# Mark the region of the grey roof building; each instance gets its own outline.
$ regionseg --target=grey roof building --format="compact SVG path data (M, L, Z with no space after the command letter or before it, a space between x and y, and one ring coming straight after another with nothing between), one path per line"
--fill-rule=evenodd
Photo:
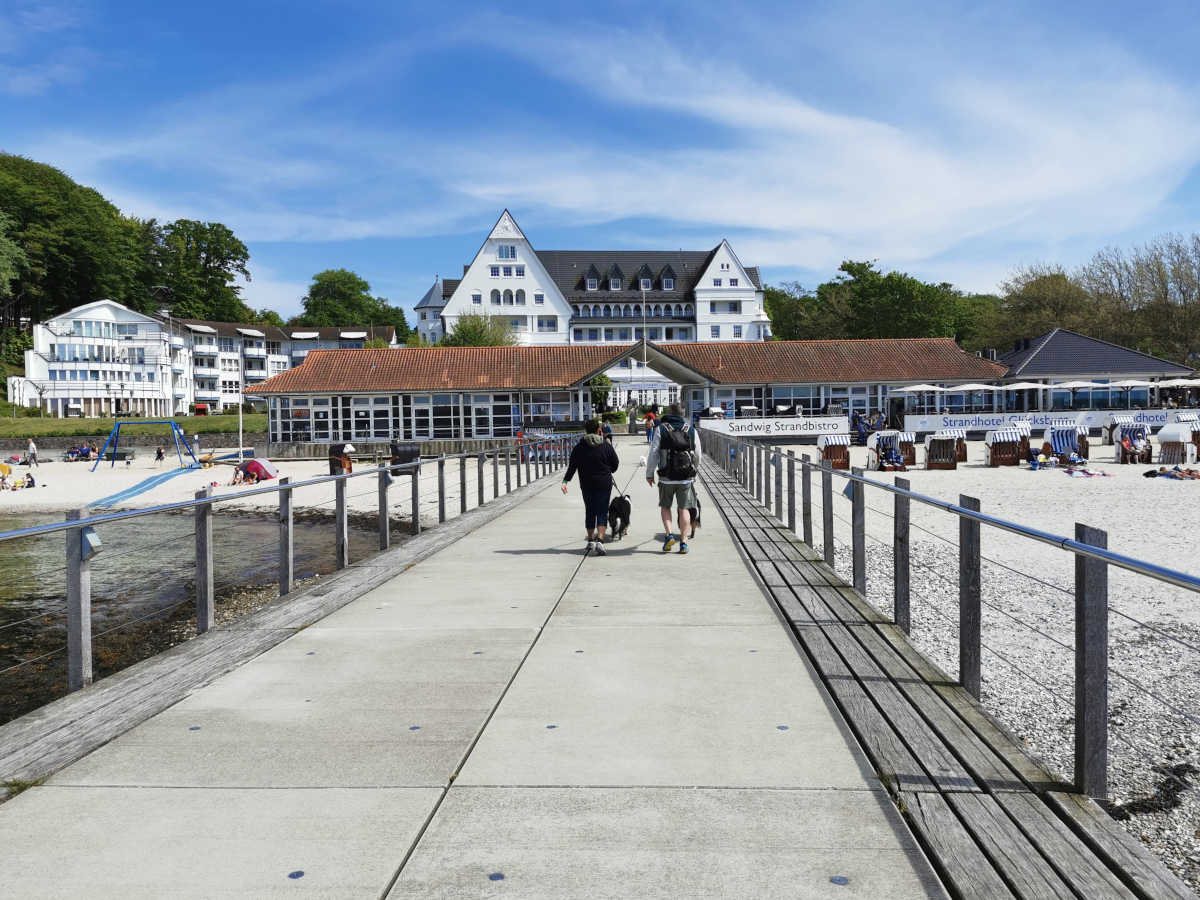
M1007 378L1011 381L1034 379L1064 380L1101 378L1118 380L1122 378L1171 378L1189 375L1192 371L1189 367L1155 357L1138 351L1062 328L1057 328L1035 338L1019 340L1012 350L999 356L998 361L1010 366Z

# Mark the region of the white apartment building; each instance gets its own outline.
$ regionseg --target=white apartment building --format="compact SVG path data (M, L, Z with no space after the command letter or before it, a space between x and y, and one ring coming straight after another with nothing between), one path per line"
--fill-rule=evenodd
M453 330L460 316L474 312L504 317L519 344L630 344L645 339L659 344L702 341L762 341L770 339L770 323L763 306L763 289L757 267L744 267L727 241L702 251L537 251L505 209L460 279L438 279L416 305L416 326L422 338L434 342ZM666 381L634 359L608 373L615 387L609 403L623 404L632 392L638 399L665 402L676 395Z
M49 415L111 416L123 413L159 418L187 414L192 405L216 412L242 403L244 388L301 363L310 350L362 348L369 339L381 338L396 347L395 329L390 326L335 328L277 327L154 317L142 314L111 300L100 300L74 309L33 327L34 348L25 352L25 375L8 378L8 400L21 406L44 408Z

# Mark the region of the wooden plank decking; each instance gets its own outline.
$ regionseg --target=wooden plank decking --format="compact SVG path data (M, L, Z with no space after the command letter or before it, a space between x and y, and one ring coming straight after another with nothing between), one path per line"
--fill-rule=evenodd
M968 692L926 660L909 643L903 632L867 603L749 493L710 460L704 463L703 478L751 566L795 635L951 893L962 898L1193 898L1194 894L1153 855L1091 801L1076 794L1030 759Z

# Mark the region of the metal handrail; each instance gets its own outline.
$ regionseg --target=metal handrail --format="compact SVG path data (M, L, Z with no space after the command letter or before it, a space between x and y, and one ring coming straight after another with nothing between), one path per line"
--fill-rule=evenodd
M1200 577L1195 576L1109 550L1082 543L1071 538L1016 523L983 513L971 510L955 504L843 470L829 469L833 475L870 485L973 521L1063 549L1081 556L1086 556L1170 584L1200 593ZM719 435L733 444L751 446L756 443L743 438ZM777 448L768 448L773 455L782 455L782 451ZM825 470L819 462L809 463L819 470Z
M98 514L89 517L0 532L0 542L22 538L42 535L160 513L191 509L200 506L262 494L343 480L370 475L377 476L380 468L389 471L420 469L420 462L404 463L379 463L375 468L365 468L357 472L321 476L307 480L259 487L231 494L175 502L137 509ZM430 457L429 461L465 458L476 459L480 453L494 452L490 450L483 450ZM513 449L519 449L522 445L514 444Z

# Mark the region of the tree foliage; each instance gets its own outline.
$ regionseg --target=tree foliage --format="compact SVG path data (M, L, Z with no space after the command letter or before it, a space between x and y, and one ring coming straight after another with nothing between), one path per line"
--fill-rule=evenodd
M508 319L481 313L471 313L459 317L453 331L442 339L440 344L444 346L464 347L473 346L507 346L515 343Z
M315 274L303 302L303 311L288 324L318 327L361 325L391 325L395 327L397 339L405 342L410 332L402 308L390 306L386 298L372 296L369 283L353 272L345 269L334 269Z
M592 400L600 409L606 409L608 405L608 400L612 387L611 379L605 373L601 373L593 377L589 384Z
M182 219L163 226L156 249L159 283L171 289L174 305L173 314L180 317L206 319L231 322L248 321L255 315L242 301L237 276L250 280L248 267L249 250L224 224Z

